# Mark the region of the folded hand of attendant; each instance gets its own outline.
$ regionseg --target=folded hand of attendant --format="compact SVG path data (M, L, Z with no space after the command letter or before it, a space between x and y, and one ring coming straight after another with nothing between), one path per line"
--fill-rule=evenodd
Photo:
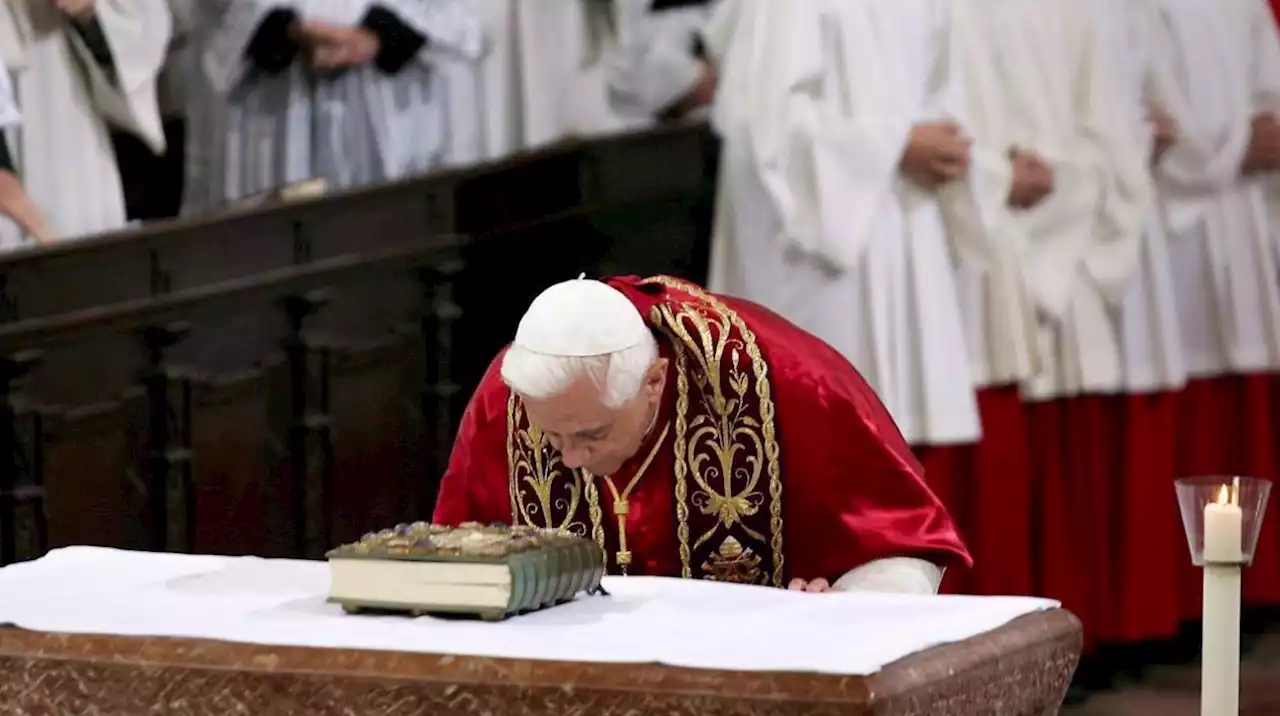
M55 5L58 10L70 19L75 22L83 24L89 22L93 19L95 7L95 0L53 0Z
M380 52L380 40L376 33L362 26L347 27L319 22L305 21L294 26L294 38L309 52L312 67L322 70L335 70L355 67L372 62Z
M701 70L697 81L689 91L675 102L658 113L658 119L662 121L675 121L683 118L691 113L709 105L713 102L718 84L718 73L715 66L706 60L700 60Z
M1174 119L1162 107L1154 106L1148 110L1147 121L1152 125L1154 142L1151 161L1154 166L1176 142L1178 137L1178 128Z
M902 173L917 184L926 188L933 188L959 178L968 170L971 141L964 136L959 125L952 122L937 122L917 125L912 129L900 163Z
M1243 163L1243 172L1247 174L1280 170L1280 122L1274 114L1265 113L1255 117L1252 122L1250 142Z
M1034 153L1016 148L1010 148L1009 155L1012 167L1012 182L1008 202L1010 206L1019 209L1030 209L1037 205L1053 192L1054 186L1054 177L1052 168L1042 159Z

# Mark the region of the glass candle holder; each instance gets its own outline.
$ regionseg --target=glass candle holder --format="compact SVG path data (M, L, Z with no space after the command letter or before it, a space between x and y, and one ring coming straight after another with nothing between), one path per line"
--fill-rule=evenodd
M1192 561L1197 567L1212 564L1246 566L1252 562L1265 516L1272 482L1264 479L1240 476L1203 476L1180 479L1175 482L1178 503Z

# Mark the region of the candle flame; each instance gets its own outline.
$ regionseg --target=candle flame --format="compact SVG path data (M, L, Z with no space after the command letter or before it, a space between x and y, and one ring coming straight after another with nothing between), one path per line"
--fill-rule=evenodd
M1227 485L1222 485L1216 491L1214 499L1214 503L1220 505L1226 505L1231 503L1231 488Z

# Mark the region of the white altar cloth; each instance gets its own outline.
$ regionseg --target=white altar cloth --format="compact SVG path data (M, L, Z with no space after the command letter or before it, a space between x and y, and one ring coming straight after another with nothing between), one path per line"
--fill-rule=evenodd
M637 577L606 577L611 597L582 597L572 603L498 623L387 616L347 615L325 600L330 581L325 562L133 552L87 547L56 549L41 559L0 568L0 623L46 632L201 638L276 646L367 649L549 660L638 663L654 662L683 667L870 675L891 662L933 646L963 640L1000 627L1016 617L1059 606L1054 601L1033 598L851 594L811 594L692 580Z

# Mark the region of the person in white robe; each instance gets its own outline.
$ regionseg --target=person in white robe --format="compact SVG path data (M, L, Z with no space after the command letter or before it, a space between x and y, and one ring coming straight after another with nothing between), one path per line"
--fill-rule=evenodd
M1169 108L1180 134L1158 167L1157 181L1170 223L1170 243L1183 341L1189 372L1195 377L1264 372L1280 368L1280 304L1274 236L1280 226L1271 226L1266 203L1266 173L1280 168L1280 126L1275 113L1280 110L1280 54L1273 20L1265 0L1160 0L1161 30L1181 100Z
M21 126L21 115L16 104L8 69L0 65L0 214L8 218L37 243L47 243L53 240L52 230L43 214L28 195L19 178L7 137L1 131Z
M17 103L24 119L11 149L30 198L46 212L54 238L65 239L119 229L127 223L121 179L110 139L109 125L136 135L156 154L165 151L165 140L157 103L156 79L163 64L171 30L171 19L164 0L113 2L89 0L12 0L0 8L0 40L8 69L13 73ZM10 222L0 222L0 247L21 244L24 231Z
M618 36L606 59L606 78L610 104L620 115L645 119L675 119L702 114L713 100L717 81L716 69L707 57L702 32L713 11L715 3L710 0L617 0L619 5Z
M722 4L706 29L706 41L720 73L711 121L724 139L710 281L712 289L761 303L826 341L852 362L875 389L909 442L918 445L974 442L980 435L979 417L965 347L944 226L935 190L965 172L970 147L950 115L949 28L947 0L812 0L803 3L766 0L735 0Z
M195 213L313 179L322 179L329 188L344 188L397 179L439 167L446 152L447 97L437 78L432 59L442 53L474 59L483 54L483 32L465 0L201 0L198 4L197 37L201 76L190 93L198 95L189 113L203 117L192 141L204 142L206 180L193 182L196 188L186 203L186 213Z
M982 386L1021 384L1030 399L1046 399L1089 392L1114 393L1123 389L1124 375L1119 325L1115 319L1141 263L1143 230L1151 214L1148 143L1135 141L1128 110L1102 49L1105 45L1091 5L1070 0L954 0L952 62L964 85L958 106L964 128L974 141L973 161L965 181L948 186L944 203L959 275L960 296L975 377Z
M1123 295L1117 316L1125 393L1140 393L1176 389L1185 385L1186 377L1163 211L1155 202L1154 186L1142 190L1151 199L1147 207L1139 266ZM1154 167L1177 138L1177 127L1166 108L1177 100L1166 55L1159 43L1159 0L1094 0L1094 7L1109 65L1114 68L1132 141L1149 156Z
M453 166L488 161L573 138L590 137L634 128L640 123L613 110L606 93L607 67L604 59L616 36L619 22L613 0L472 0L488 41L484 58L478 62L464 63L443 59L438 63L451 101L448 160Z

